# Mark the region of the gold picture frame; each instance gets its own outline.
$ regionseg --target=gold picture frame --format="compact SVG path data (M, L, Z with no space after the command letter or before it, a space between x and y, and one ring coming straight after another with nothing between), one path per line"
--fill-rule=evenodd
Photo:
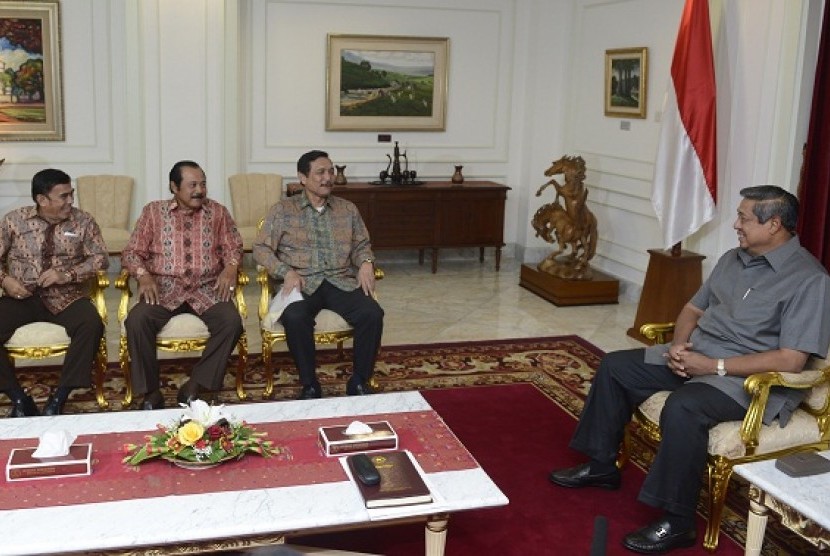
M0 59L0 141L64 141L59 1L55 0L40 0L18 1L0 0Z
M634 48L614 49L605 51L605 115L612 117L646 118L647 110L647 93L648 51L647 47L638 47Z
M445 131L448 68L449 38L369 35L350 35L328 34L326 131L379 131L401 130L416 131Z

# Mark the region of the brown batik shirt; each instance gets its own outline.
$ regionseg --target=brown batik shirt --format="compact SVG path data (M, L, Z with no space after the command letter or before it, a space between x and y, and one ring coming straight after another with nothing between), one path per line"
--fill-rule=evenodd
M314 208L304 192L276 203L270 210L254 244L253 253L255 260L266 269L271 276L283 278L288 271L293 269L305 279L304 293L311 295L325 279L340 290L349 291L358 288L357 271L364 260L373 258L369 234L357 208L352 202L335 196L329 196L321 212Z
M186 303L199 315L220 301L219 293L214 288L218 276L229 265L240 265L243 253L242 240L235 223L225 206L206 198L200 210L181 208L175 200L152 201L144 207L126 248L122 251L122 266L134 277L146 272L152 275L158 285L160 305L171 311Z
M61 312L77 299L87 296L90 290L85 282L99 271L109 268L108 252L99 227L91 215L73 206L68 218L56 224L52 224L38 215L36 205L14 209L4 216L0 224L0 282L8 276L15 278L30 292L41 297L47 309L53 314ZM55 284L47 288L37 286L37 277L50 268L70 275L71 281L65 284Z

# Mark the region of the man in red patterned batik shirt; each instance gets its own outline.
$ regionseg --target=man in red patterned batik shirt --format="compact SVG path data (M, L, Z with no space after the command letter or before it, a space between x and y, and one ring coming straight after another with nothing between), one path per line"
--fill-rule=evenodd
M195 314L207 324L210 336L201 358L195 365L189 379L180 387L177 398L180 403L187 403L198 398L201 390L216 390L221 387L228 359L243 330L241 318L232 300L243 252L242 239L228 210L216 201L208 199L205 174L197 163L190 161L179 161L172 167L169 177L172 199L151 202L144 207L127 246L122 253L122 265L138 282L138 302L130 311L125 323L130 358L133 390L137 395L144 395L140 403L141 409L159 409L164 407L164 398L160 392L159 367L155 344L157 334L173 316L184 313Z

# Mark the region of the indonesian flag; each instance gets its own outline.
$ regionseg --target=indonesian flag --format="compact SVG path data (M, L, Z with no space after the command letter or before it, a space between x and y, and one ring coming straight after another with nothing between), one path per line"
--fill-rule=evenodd
M714 217L717 187L716 178L716 100L715 77L708 0L686 0L681 21L671 67L671 79L664 102L662 124L656 159L652 202L662 229L665 248L670 248L696 231Z

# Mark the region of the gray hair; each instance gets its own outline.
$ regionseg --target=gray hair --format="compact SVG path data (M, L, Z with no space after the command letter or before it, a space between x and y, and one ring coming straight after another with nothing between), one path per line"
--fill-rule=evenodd
M799 207L799 203L796 197L792 194L777 186L771 185L762 185L740 189L740 195L746 199L756 201L753 211L759 222L763 224L773 217L778 216L784 228L791 233L795 234Z

